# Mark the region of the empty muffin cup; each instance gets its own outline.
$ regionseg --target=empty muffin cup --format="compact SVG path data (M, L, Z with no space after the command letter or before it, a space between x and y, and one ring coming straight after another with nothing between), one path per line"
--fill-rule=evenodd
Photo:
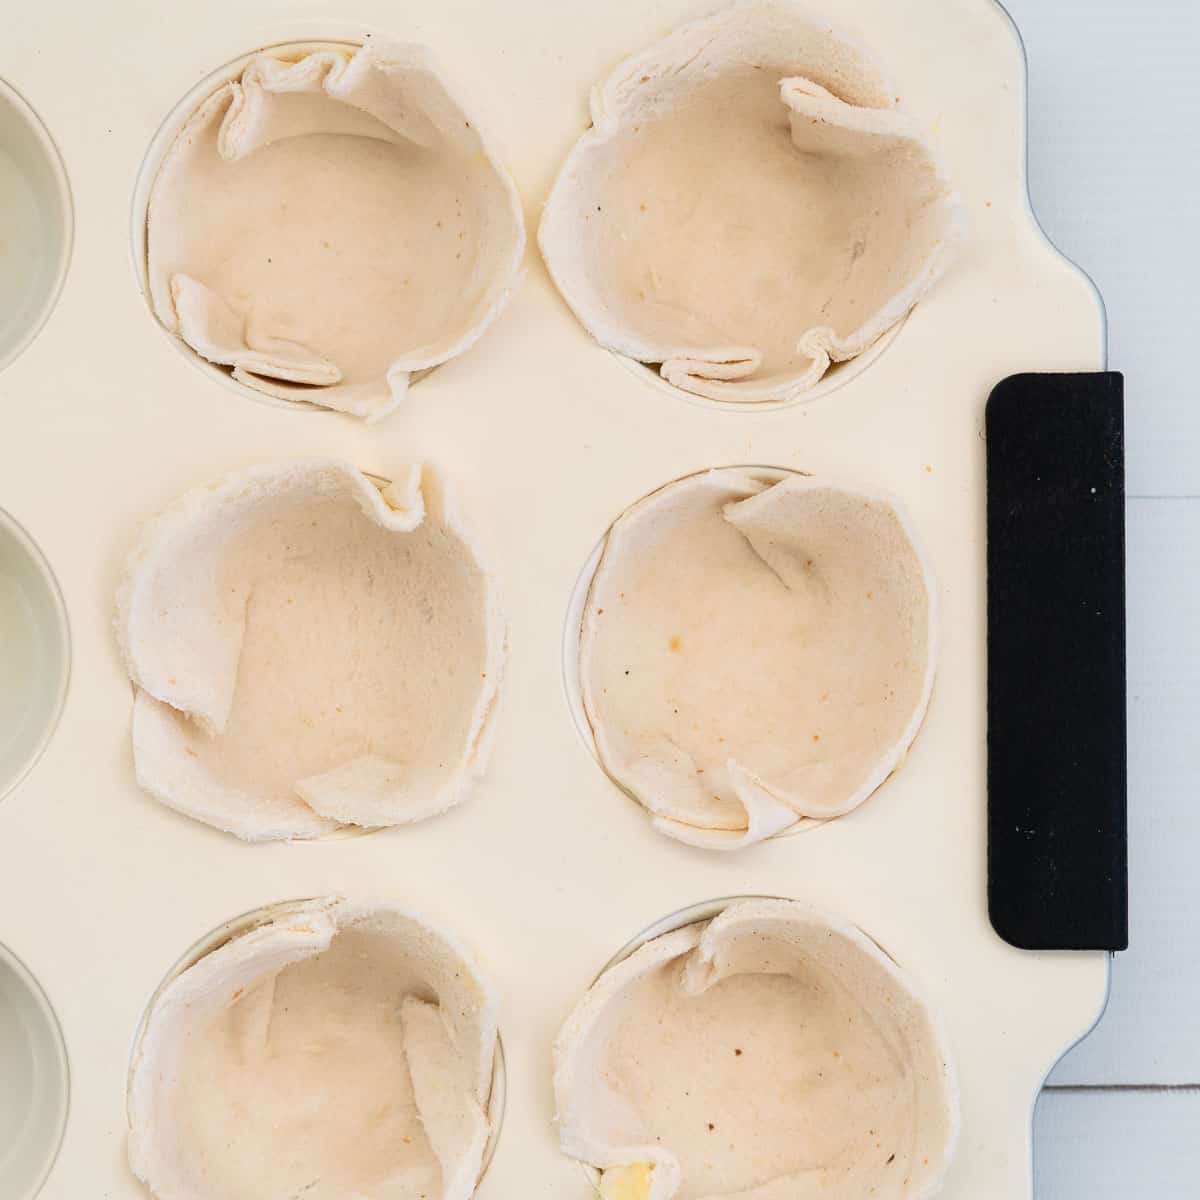
M564 673L569 701L585 740L612 780L647 809L657 831L697 847L730 851L840 817L866 800L899 765L918 731L931 695L937 655L937 599L932 573L908 518L895 500L873 489L840 485L785 469L751 466L707 470L673 481L634 504L616 520L586 565L572 597L564 635Z
M34 1200L48 1176L59 1151L67 1119L69 1099L68 1059L62 1033L50 1002L28 969L4 945L0 945L0 1146L0 1194L8 1200Z
M490 1159L503 1115L504 1069L496 1022L497 998L472 955L459 941L409 908L328 898L271 905L228 922L192 948L168 975L150 1002L135 1040L128 1087L129 1155L132 1168L155 1195L181 1200L215 1200L267 1194L342 1200L351 1195L386 1195L397 1200L470 1200Z
M565 1023L555 1045L555 1087L561 1148L585 1165L603 1200L688 1200L829 1194L848 1200L884 1195L911 1200L937 1194L953 1153L959 1125L957 1084L941 1023L906 973L858 927L796 901L742 896L694 906L659 921L622 951L602 972Z
M55 730L66 698L70 665L70 639L66 610L54 573L31 537L11 516L0 509L0 799L22 779L44 751Z
M69 185L62 160L49 134L31 107L11 86L0 79L0 370L18 356L41 329L57 300L67 269L72 241L73 219Z
M523 216L515 187L474 117L463 108L427 48L373 35L363 46L337 42L286 43L238 59L188 94L153 142L134 198L134 248L157 320L194 356L257 397L319 406L374 420L396 409L412 380L469 348L500 313L517 283L524 246Z

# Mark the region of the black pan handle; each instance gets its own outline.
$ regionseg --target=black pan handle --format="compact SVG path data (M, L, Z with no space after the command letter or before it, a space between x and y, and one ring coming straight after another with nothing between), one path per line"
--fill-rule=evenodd
M991 923L1002 939L1024 950L1122 950L1128 945L1123 377L1117 372L1012 375L993 389L986 408L987 512L988 900Z

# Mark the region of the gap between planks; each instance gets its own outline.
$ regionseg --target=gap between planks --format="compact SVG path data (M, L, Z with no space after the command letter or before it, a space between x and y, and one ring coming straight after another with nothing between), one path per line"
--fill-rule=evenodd
M1115 1084L1062 1084L1058 1085L1048 1084L1042 1088L1042 1092L1063 1093L1137 1093L1148 1094L1171 1093L1200 1094L1200 1083L1172 1084L1140 1083L1117 1083Z

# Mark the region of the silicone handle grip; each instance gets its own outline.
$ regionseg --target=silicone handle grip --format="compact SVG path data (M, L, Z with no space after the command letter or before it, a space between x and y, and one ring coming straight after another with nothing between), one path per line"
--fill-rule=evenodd
M990 920L999 936L1024 949L1124 949L1127 945L1126 727L1123 378L1116 372L1071 374L1020 374L1004 380L992 392L986 411L987 500L988 744L988 887Z

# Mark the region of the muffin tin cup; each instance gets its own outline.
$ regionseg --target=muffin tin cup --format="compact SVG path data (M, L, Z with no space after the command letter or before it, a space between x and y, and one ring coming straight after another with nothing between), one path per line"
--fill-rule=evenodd
M776 895L742 894L721 897L695 903L661 917L632 938L615 953L596 974L589 987L594 986L612 969L625 960L647 943L665 935L695 924L711 921L732 905L746 901L773 900L791 901L796 898ZM601 1170L581 1161L579 1165L597 1197L601 1195ZM889 960L896 962L895 958L865 930L860 930Z
M30 104L12 87L0 78L0 371L16 359L36 337L56 304L67 272L73 240L73 211L70 187L61 156L50 134Z
M134 1034L126 1079L126 1126L132 1123L130 1108L134 1071L140 1055L142 1041L151 1015L165 990L186 971L205 957L236 939L278 919L303 910L318 897L277 902L245 912L224 922L194 942L173 965L164 977L147 1003ZM486 1175L496 1150L504 1120L507 1091L506 1062L501 1034L497 1031L491 1086L487 1102L487 1112L491 1129L482 1160L479 1181Z
M151 193L161 166L181 129L210 95L241 76L246 67L261 53L282 51L292 58L327 49L353 52L362 49L372 36L388 34L386 27L367 27L325 20L303 20L276 25L277 35L227 61L190 88L163 119L147 147L135 182L130 211L130 250L135 279L151 317L185 358L207 375L242 396L271 407L310 412L323 412L323 405L271 395L235 379L231 368L208 361L178 335L164 326L154 307L149 284L148 240L148 212ZM438 370L442 362L408 371L409 388Z
M67 1052L57 1017L45 993L26 966L7 947L0 945L0 1088L0 1193L8 1200L32 1200L41 1191L58 1154L67 1122L70 1088Z
M355 839L387 830L400 828L442 816L443 811L420 817L415 821L401 820L376 824L357 824L349 820L325 832L294 832L289 836L275 836L266 840L280 841L290 845L318 844ZM391 477L359 467L355 468L360 475L372 484L382 493L395 482ZM142 686L138 681L130 680L130 693L132 704L136 707ZM185 815L201 824L212 824L205 816ZM144 785L148 796L158 798L152 785ZM487 742L486 727L491 721L490 714L485 723L485 732L480 740ZM171 703L165 697L159 697L165 704ZM128 659L125 666L129 669Z
M52 569L30 535L15 519L0 508L0 677L5 683L0 695L0 801L21 782L47 748L56 730L65 702L70 677L71 643L66 607Z

